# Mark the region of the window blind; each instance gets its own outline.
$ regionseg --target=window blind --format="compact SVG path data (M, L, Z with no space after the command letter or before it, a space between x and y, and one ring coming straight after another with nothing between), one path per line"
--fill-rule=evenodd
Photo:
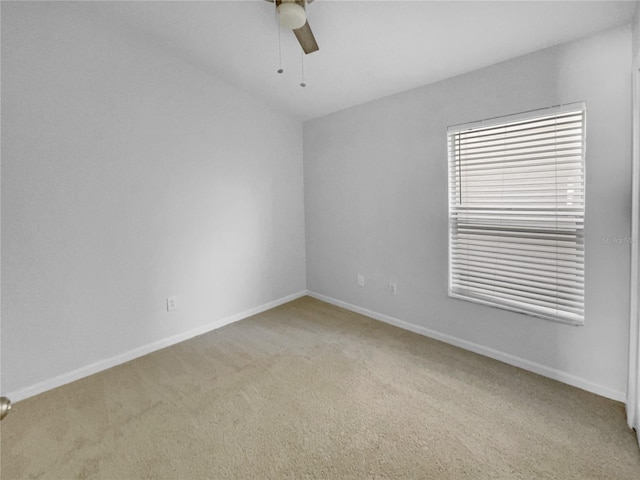
M572 324L582 324L584 320L584 302L585 124L585 104L573 104L526 114L448 128L449 184L449 292L451 296Z

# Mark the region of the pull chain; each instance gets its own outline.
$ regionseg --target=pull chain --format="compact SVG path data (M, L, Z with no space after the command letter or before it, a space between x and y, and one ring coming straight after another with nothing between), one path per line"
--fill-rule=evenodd
M300 86L304 88L306 85L304 78L304 59L305 55L304 51L301 50L301 81ZM303 0L303 7L305 11L305 15L307 11L307 0Z
M278 68L277 73L282 75L283 71L282 64L281 39L281 27L279 23L279 20L277 8L277 1L275 0L274 1L275 10L274 8L275 15L276 25L278 32Z

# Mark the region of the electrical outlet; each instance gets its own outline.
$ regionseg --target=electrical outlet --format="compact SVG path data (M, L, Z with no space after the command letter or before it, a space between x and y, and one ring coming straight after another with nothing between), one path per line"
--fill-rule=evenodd
M357 277L357 283L359 287L364 287L365 281L364 275L362 274L358 274Z
M390 282L389 285L388 284L390 294L396 296L397 294L397 286L395 282Z
M167 311L173 311L177 309L177 297L173 296L174 297L168 297L167 300Z

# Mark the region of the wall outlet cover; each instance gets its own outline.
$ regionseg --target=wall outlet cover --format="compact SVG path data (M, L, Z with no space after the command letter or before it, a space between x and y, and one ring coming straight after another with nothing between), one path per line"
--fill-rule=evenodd
M168 297L167 300L167 311L172 311L177 309L177 297L173 296L174 297Z

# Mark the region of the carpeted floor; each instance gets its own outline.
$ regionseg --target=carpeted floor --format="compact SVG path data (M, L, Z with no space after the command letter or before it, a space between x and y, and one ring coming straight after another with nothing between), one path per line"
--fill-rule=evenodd
M368 478L441 479L640 479L640 453L633 433L626 426L621 404L305 297L283 306L17 404L1 425L1 480L21 478L180 479L364 479Z

